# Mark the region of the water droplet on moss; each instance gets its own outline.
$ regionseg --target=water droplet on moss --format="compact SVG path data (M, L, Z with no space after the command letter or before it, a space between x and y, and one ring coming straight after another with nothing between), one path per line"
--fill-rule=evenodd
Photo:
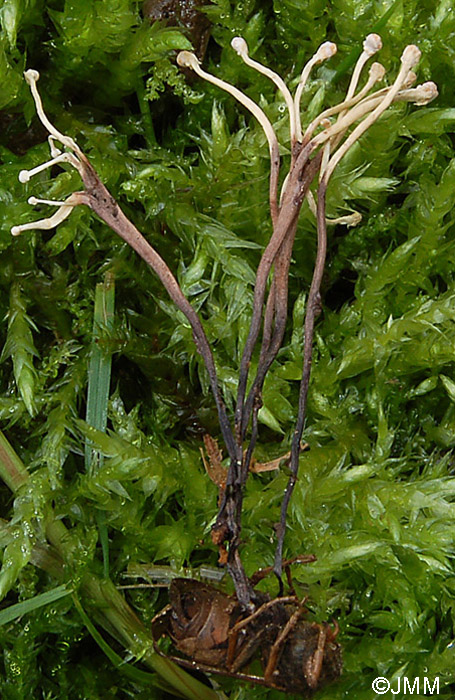
M10 674L16 677L17 677L21 675L21 668L19 664L15 662L11 662L9 666Z

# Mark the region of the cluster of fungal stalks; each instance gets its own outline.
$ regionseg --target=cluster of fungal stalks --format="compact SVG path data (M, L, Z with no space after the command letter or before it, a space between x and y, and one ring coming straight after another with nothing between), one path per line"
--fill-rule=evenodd
M267 138L271 163L269 192L272 234L257 268L251 324L241 361L233 427L219 389L214 358L200 319L182 292L174 275L161 257L126 217L74 140L58 131L46 117L37 88L39 74L33 70L26 71L25 78L30 86L39 118L49 132L51 160L29 171L20 171L19 180L25 183L37 173L56 164L67 164L77 169L85 186L83 191L74 193L64 201L55 202L29 197L29 204L49 204L57 207L56 213L48 218L12 227L13 236L31 229L50 229L62 222L78 204L87 205L140 255L157 274L170 296L191 324L196 345L205 362L217 408L221 433L230 458L230 463L218 516L212 534L233 579L238 600L247 609L253 609L254 592L245 574L239 553L243 492L258 435L258 414L265 377L282 343L287 317L288 276L299 213L305 197L316 216L318 244L313 277L306 306L304 354L297 420L291 443L289 482L284 495L278 532L274 570L281 584L283 543L288 505L297 477L310 373L315 319L321 308L320 289L326 254L326 227L325 202L327 186L336 167L346 153L394 102L408 102L424 106L438 95L436 85L430 81L413 88L417 75L412 71L420 59L420 50L414 45L407 46L401 57L401 66L395 80L387 87L374 89L386 74L381 63L373 63L363 87L357 89L364 65L382 46L380 36L371 33L365 40L344 100L336 106L328 108L303 129L301 115L301 97L313 67L336 54L336 44L325 42L303 68L294 97L278 74L249 57L247 43L240 36L232 40L232 47L247 65L270 78L282 94L289 116L291 154L289 168L279 191L281 161L278 140L270 120L258 105L237 88L203 70L197 56L184 50L177 57L178 64L233 95L258 120ZM262 327L262 336L256 373L247 389L251 360ZM352 225L358 222L359 216L355 214L335 221ZM311 182L317 179L316 199L310 189Z

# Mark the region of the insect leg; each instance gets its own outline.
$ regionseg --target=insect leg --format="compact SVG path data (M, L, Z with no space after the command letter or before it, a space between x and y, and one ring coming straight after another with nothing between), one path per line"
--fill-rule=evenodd
M273 682L273 675L275 671L285 642L291 631L293 630L304 610L303 606L300 606L290 617L282 631L277 636L273 644L270 649L266 667L264 673L264 679L268 685Z
M315 623L315 626L319 627L319 631L317 647L315 653L308 661L304 670L305 678L308 684L312 689L316 688L320 677L322 666L327 635L326 629L322 626Z
M239 633L268 610L278 604L297 603L295 596L286 596L268 601L264 603L252 614L242 619L233 626L229 632L228 648L226 658L226 667L235 671L249 660L245 653L234 659L237 643ZM253 648L249 644L248 649Z

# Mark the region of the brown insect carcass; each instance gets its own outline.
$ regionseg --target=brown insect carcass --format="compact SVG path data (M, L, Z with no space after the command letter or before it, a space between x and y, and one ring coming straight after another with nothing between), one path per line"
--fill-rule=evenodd
M170 585L169 596L170 604L153 619L152 628L155 641L164 635L170 638L176 651L185 657L173 654L169 657L184 667L205 672L226 675L286 692L309 696L318 688L337 679L341 675L342 661L340 645L336 642L337 626L333 628L327 623L316 623L304 619L305 609L294 595L272 598L263 592L255 592L254 611L244 611L235 596L228 595L209 585L196 580L175 578ZM250 673L248 667L257 660L261 661L262 675Z

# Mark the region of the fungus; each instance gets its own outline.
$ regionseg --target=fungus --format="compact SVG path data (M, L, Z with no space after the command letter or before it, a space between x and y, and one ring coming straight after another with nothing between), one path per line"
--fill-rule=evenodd
M265 377L281 346L286 325L288 278L299 213L306 197L317 220L317 250L313 277L306 304L304 354L297 420L292 440L289 466L290 475L283 499L278 528L274 570L281 584L283 543L288 505L296 482L306 410L315 320L321 309L320 289L327 247L325 200L328 183L335 169L345 154L393 103L406 101L422 106L438 96L436 85L431 82L412 88L416 78L413 69L420 59L420 50L414 45L406 46L401 58L401 67L395 80L390 86L371 92L377 82L383 79L385 70L381 64L373 62L364 86L357 90L366 62L381 48L381 38L371 33L365 40L344 100L324 111L310 123L302 136L300 107L301 97L313 67L336 54L336 44L324 42L303 68L294 96L279 75L250 57L244 38L235 37L231 45L247 65L272 80L284 98L289 117L291 149L289 170L278 198L280 159L278 139L267 115L254 101L234 86L203 70L196 56L188 50L178 53L177 62L231 95L250 111L260 124L267 139L271 161L269 193L272 227L272 234L257 268L251 321L240 364L237 397L232 427L219 387L213 355L199 316L184 295L174 275L158 253L127 218L75 141L56 129L45 114L37 87L38 71L29 70L24 74L32 93L39 118L49 132L50 160L30 170L20 172L19 180L25 184L35 175L52 166L68 164L77 169L85 186L83 191L74 193L63 201L40 200L34 197L28 199L30 205L43 204L57 206L57 211L49 218L13 227L12 234L17 235L26 230L52 228L68 217L75 206L83 204L88 206L138 253L156 273L169 295L189 321L197 348L205 363L216 404L221 431L230 459L226 488L212 533L213 540L220 548L234 582L238 601L247 608L251 607L252 590L239 555L243 490L249 471L258 434L258 414ZM360 220L360 215L354 213L331 221L353 226ZM262 338L258 365L251 361L262 326ZM318 181L316 196L309 190L313 181ZM243 445L250 430L246 451ZM247 382L254 366L255 376Z

